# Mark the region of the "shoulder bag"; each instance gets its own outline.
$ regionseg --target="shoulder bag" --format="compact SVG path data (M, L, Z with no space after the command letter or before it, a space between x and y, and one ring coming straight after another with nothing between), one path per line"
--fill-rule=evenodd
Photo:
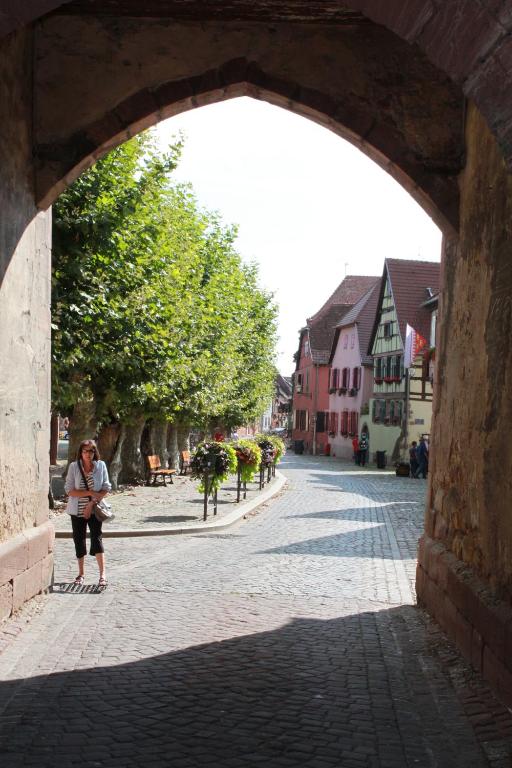
M103 498L102 500L94 502L93 507L93 513L99 522L111 522L115 517L110 505ZM90 490L88 485L87 480L80 461L78 461L78 464L86 489Z

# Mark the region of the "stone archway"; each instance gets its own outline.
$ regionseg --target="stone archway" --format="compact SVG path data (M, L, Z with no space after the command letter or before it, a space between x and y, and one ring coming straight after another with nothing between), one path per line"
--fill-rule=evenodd
M510 471L492 473L491 468L512 466L512 446L506 438L512 419L509 389L512 369L509 305L512 300L512 266L508 257L512 243L512 94L509 75L512 13L506 0L410 1L350 0L348 8L335 0L320 5L301 0L256 4L241 0L221 4L151 0L144 4L144 17L135 1L74 0L64 4L48 0L28 0L15 15L10 2L0 4L0 86L4 118L0 127L0 204L3 214L0 226L0 359L7 361L0 372L0 504L3 514L1 566L9 578L0 585L0 605L17 606L47 580L52 531L46 522L48 407L50 216L44 210L66 184L110 147L175 111L245 93L300 112L350 139L394 175L438 222L445 231L443 284L433 442L434 456L418 576L418 595L479 669L512 697L511 637L512 616L503 606L497 611L496 595L512 600L512 526L509 519Z

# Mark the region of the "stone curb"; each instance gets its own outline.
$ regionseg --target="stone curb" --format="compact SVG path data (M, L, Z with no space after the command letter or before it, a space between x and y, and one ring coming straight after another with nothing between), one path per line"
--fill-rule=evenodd
M104 538L117 538L159 536L167 536L216 531L232 526L249 513L278 494L286 486L287 480L278 470L272 483L255 498L239 504L235 510L223 516L222 520L213 520L209 522L201 522L184 527L175 526L169 527L136 529L130 528L111 530L104 528L102 534ZM68 531L55 531L55 537L62 539L72 539L72 531Z

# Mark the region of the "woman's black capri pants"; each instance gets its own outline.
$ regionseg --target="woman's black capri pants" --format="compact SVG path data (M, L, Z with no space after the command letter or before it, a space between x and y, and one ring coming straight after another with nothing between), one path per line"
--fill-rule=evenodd
M87 554L86 541L86 534L87 526L89 526L90 536L90 555L94 555L105 552L102 541L102 522L98 521L94 514L88 519L81 516L71 515L73 538L75 546L76 556L79 560Z

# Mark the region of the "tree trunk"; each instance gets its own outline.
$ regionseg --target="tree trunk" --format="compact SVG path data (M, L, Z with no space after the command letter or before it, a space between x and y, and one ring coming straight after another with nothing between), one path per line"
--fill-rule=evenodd
M124 424L119 424L119 431L114 451L110 463L109 472L113 491L118 489L118 480L122 465L121 456L126 433Z
M152 455L159 455L161 467L167 467L168 455L167 438L168 426L168 422L154 419L150 425L150 437L149 441Z
M167 444L168 462L169 468L178 470L179 466L178 432L176 424L169 424L167 434Z
M190 451L190 425L186 424L182 424L177 426L177 435L178 449L181 453L181 451Z
M122 468L120 477L120 481L125 484L138 484L144 482L146 474L143 457L140 446L142 434L146 421L146 416L142 416L134 417L130 424L125 425L125 436L122 451Z
M50 465L53 466L57 465L58 461L58 453L59 431L59 414L52 412L51 416L50 433Z
M75 459L80 444L83 440L96 438L98 422L96 415L95 401L92 399L77 403L74 407L69 426L68 464ZM67 476L67 466L62 476Z
M97 442L100 455L102 460L106 462L107 466L110 467L119 439L121 428L120 422L115 422L101 427Z

